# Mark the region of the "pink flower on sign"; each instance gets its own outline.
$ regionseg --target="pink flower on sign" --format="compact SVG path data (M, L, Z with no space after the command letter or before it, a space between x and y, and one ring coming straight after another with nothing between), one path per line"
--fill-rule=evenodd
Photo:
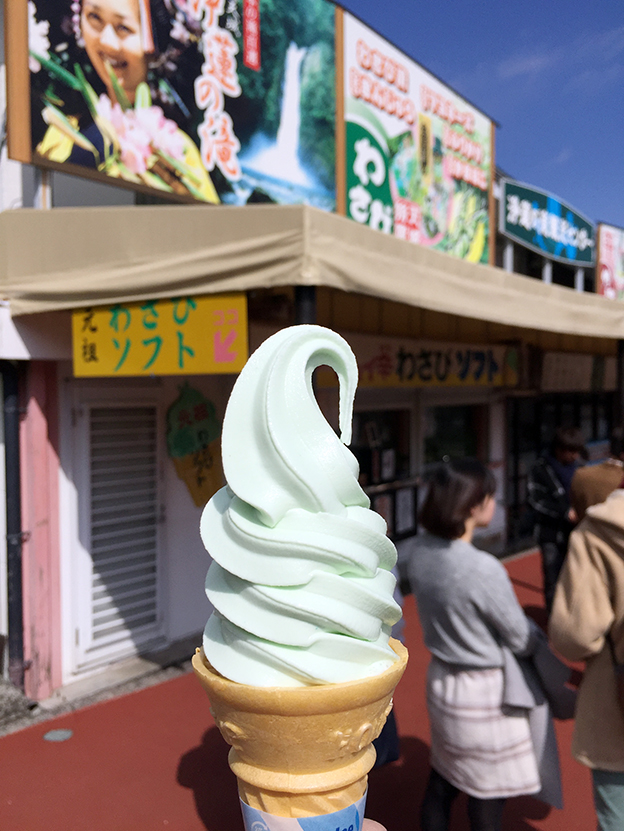
M97 105L98 115L110 123L115 131L119 146L121 161L133 174L140 175L146 172L150 167L154 154L160 152L180 161L184 156L184 140L175 122L166 118L159 106L140 107L123 111L119 103L112 103L106 95L101 95Z
M160 107L152 106L153 107L136 108L133 112L137 124L147 135L153 148L159 150L176 159L182 159L184 154L184 141L176 123L166 118Z

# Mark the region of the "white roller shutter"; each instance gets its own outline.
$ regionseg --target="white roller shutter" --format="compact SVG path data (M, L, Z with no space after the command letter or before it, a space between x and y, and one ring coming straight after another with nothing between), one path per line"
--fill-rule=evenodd
M130 654L160 636L159 590L159 550L158 443L157 439L158 411L156 406L142 403L135 406L88 406L83 409L89 460L87 492L81 501L88 522L81 523L88 536L86 557L90 595L89 603L83 605L84 614L78 643L79 665L92 664L122 654Z

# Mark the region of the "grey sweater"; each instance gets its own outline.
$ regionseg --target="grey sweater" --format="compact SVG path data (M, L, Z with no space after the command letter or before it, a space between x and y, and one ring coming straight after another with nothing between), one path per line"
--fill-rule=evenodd
M516 655L525 655L531 651L532 643L530 623L519 604L504 566L493 556L462 540L446 540L426 533L417 538L408 566L408 574L412 590L415 596L426 645L433 655L449 664L475 668L503 667L502 645L506 645Z

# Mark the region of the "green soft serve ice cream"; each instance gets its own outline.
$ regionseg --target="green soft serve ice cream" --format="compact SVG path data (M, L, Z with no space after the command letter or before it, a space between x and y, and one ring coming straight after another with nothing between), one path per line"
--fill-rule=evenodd
M347 682L383 673L397 658L389 643L390 629L402 614L393 598L396 549L387 537L385 521L369 508L369 500L358 483L358 463L348 448L357 375L356 359L345 340L329 329L308 325L283 329L263 343L251 357L236 382L227 407L222 431L222 458L227 484L208 502L201 519L201 537L213 560L206 578L206 593L214 609L205 629L202 647L208 660L219 673L235 682L258 686L296 686ZM340 382L340 438L321 413L313 392L312 374L319 365L332 366Z

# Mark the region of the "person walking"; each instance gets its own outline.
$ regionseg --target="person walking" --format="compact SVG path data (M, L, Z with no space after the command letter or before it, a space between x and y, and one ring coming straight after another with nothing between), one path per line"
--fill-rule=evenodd
M557 580L566 555L569 537L577 518L570 501L571 484L579 458L584 449L583 437L578 427L557 428L550 451L539 458L529 473L528 482L528 501L537 518L537 537L541 554L545 603L548 614L550 614Z
M572 751L577 760L591 769L599 831L622 831L624 827L624 703L616 676L624 672L624 486L612 492L604 502L589 507L583 520L571 534L569 551L559 579L549 623L549 635L553 646L560 654L571 661L586 661L586 667L579 690L573 738Z
M504 566L497 558L471 545L474 528L488 526L494 512L495 481L492 472L476 460L465 459L441 464L432 472L419 518L425 533L419 536L407 568L431 662L427 674L427 703L431 732L431 771L421 812L421 831L447 831L452 804L459 791L468 794L468 811L471 831L500 831L503 808L506 797L540 792L541 783L526 710L503 706L503 646L519 657L531 653L534 643L533 628L519 604Z

